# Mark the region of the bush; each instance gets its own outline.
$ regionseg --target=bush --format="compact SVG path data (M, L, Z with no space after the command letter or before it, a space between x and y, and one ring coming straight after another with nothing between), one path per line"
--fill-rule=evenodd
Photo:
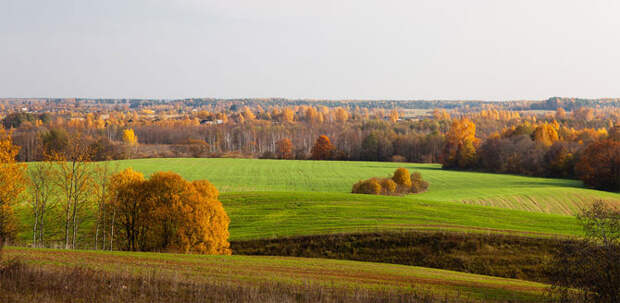
M377 195L382 193L382 188L379 182L374 178L366 180L364 180L360 181L353 186L352 193L369 194L373 194Z
M375 194L392 195L396 193L406 194L409 193L418 193L426 191L429 185L429 183L423 180L420 173L416 172L410 175L407 169L403 168L398 168L394 173L393 178L385 178L381 179L373 178L365 180L361 180L354 184L352 188L352 193L369 194Z
M392 179L386 178L381 180L380 184L382 188L382 193L388 195L394 194L395 193L397 189L397 185Z
M423 180L421 174L418 172L413 172L410 177L412 183L410 191L413 193L420 193L426 191L428 188L429 184L428 182Z
M409 172L406 168L398 168L394 173L392 180L399 186L408 188L411 187L411 180Z

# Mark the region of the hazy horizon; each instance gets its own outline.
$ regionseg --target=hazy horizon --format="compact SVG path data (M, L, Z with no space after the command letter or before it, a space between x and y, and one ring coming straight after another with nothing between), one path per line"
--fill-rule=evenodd
M52 1L0 0L0 39L6 43L0 50L0 98L42 98L51 97L179 99L186 98L267 98L373 100L543 100L553 96L592 98L619 97L620 41L617 31L620 26L620 1L606 0L495 1L491 0L333 1L322 0L309 2L268 0L262 1L165 0L107 1L63 0Z

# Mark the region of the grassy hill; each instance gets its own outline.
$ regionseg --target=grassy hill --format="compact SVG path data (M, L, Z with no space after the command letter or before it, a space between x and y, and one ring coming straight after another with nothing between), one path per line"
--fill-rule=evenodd
M596 199L604 199L620 205L620 194L582 188L581 182L576 180L538 178L510 175L442 170L438 164L422 164L379 162L307 161L285 160L231 159L203 159L147 159L115 161L119 168L131 167L148 175L156 171L174 171L189 179L209 179L222 192L274 191L283 192L324 192L349 193L354 182L371 177L384 177L390 175L398 167L419 171L431 185L426 193L401 197L400 200L413 200L458 202L546 213L565 214L573 214L585 204Z
M439 165L379 162L299 161L244 159L142 159L111 162L114 169L130 167L149 175L157 171L174 171L191 180L208 178L222 193L220 198L231 219L230 231L232 240L243 240L289 236L386 230L448 230L517 233L537 236L556 235L578 235L582 232L572 214L583 205L595 199L604 199L620 207L620 194L582 188L579 181L571 180L536 178L518 176L441 170ZM421 172L431 186L426 193L403 196L378 196L349 194L353 182L375 176L387 176L400 166ZM30 219L27 207L22 206L17 211L25 227ZM30 230L24 229L20 236L23 241L31 239ZM83 226L82 231L92 230L92 226Z
M245 193L225 193L220 197L231 219L230 232L232 240L241 240L303 235L367 231L420 229L518 233L535 236L556 235L573 235L580 234L581 230L574 217L464 204L449 202L416 200L399 197L346 194L341 193L285 192L249 192Z
M214 284L234 283L238 287L268 282L278 283L279 287L296 286L312 291L320 287L332 289L379 291L388 291L402 293L430 294L442 298L448 298L452 302L460 299L467 300L526 302L538 302L543 301L542 291L548 286L540 283L470 274L451 271L399 265L338 260L280 257L236 256L207 256L147 253L74 251L42 249L8 248L5 253L10 257L16 257L28 264L45 268L46 272L55 271L63 271L67 272L76 267L89 268L106 272L116 272L140 276L157 271L157 276L171 277L178 283L185 281L202 282Z

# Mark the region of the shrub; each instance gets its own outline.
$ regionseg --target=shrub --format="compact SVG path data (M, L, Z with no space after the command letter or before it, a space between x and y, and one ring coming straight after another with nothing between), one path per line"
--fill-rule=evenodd
M398 185L403 187L407 187L407 188L411 186L411 180L409 172L406 168L398 168L394 173L392 180Z
M413 193L420 193L426 191L428 188L429 184L427 181L423 180L422 175L418 172L413 172L410 177L411 179L412 184L410 190Z
M366 180L364 180L360 181L353 186L352 193L369 194L373 194L377 195L382 193L382 188L379 182L374 178Z
M369 194L376 194L391 195L396 193L400 193L404 194L409 193L417 193L426 191L429 185L429 183L423 180L421 174L416 172L410 175L407 169L403 168L398 168L394 173L393 178L385 178L381 179L373 178L365 180L361 180L354 184L352 188L352 193Z
M386 178L381 180L380 184L382 188L382 193L385 194L389 195L395 193L397 189L397 185L392 179Z

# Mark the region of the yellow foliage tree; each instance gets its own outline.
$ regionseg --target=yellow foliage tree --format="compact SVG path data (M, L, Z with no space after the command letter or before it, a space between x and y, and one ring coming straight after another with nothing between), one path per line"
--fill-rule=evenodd
M474 164L476 152L476 147L479 143L479 139L475 137L476 131L476 127L475 123L467 118L457 120L453 121L450 129L446 135L446 140L442 155L442 163L444 168L452 168L456 167L463 168L469 168Z
M124 131L123 129L123 134L122 138L124 143L128 145L133 146L137 145L138 141L138 137L135 134L133 129L125 129Z
M559 140L558 134L555 128L551 124L545 123L535 128L533 135L534 141L541 143L546 146L551 146L555 142Z
M11 135L3 129L0 129L0 247L7 240L14 237L16 230L16 225L12 207L16 202L25 189L26 180L26 168L25 164L17 163L15 159L19 151L19 147L13 144Z
M390 121L393 123L397 122L399 118L399 115L397 110L395 109L393 109L390 114Z
M124 243L123 248L135 251L174 251L186 253L217 254L231 254L228 239L229 235L228 226L230 221L222 205L218 200L218 190L207 180L188 182L179 175L171 172L160 172L153 174L149 180L145 180L142 174L136 172L131 169L127 169L111 177L110 187L111 193L110 204L113 208L117 219L117 224L125 233L119 236L119 242Z

